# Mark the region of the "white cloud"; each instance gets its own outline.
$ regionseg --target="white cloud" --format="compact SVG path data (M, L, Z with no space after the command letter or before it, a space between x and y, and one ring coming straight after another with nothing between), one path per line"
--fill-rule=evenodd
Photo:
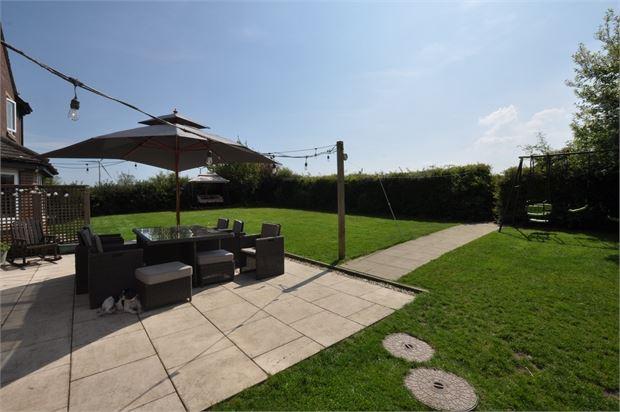
M515 121L518 117L518 113L517 108L513 105L501 108L483 117L478 120L479 125L486 126L493 128L499 127L507 123Z
M475 146L492 146L502 144L514 148L521 145L533 143L538 132L544 133L551 146L555 148L561 148L571 136L569 125L570 120L568 112L563 108L547 108L535 113L528 119L524 121L520 121L518 109L515 105L508 105L478 119L478 124L485 128L482 134L475 142Z

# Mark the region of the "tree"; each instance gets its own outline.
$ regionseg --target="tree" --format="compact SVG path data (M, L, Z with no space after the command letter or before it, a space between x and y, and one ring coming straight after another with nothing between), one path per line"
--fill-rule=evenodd
M118 175L116 183L119 185L131 185L135 184L137 180L136 180L135 176L132 175L128 173L122 172L121 171Z
M575 64L575 76L573 80L567 80L566 84L573 88L578 100L576 104L577 109L571 125L574 135L573 145L575 149L586 150L615 150L609 158L616 162L618 157L620 78L620 17L616 15L612 8L606 12L603 23L595 34L595 38L601 42L600 50L594 51L588 49L584 44L580 44L578 50L573 56Z
M544 133L539 131L536 135L537 141L535 144L531 144L520 146L528 155L534 155L550 153L552 150L548 142Z

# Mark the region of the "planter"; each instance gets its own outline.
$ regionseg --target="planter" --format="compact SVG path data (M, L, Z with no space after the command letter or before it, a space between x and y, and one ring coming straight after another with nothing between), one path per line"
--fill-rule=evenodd
M6 263L6 259L7 257L8 251L1 251L0 254L0 265L4 265Z

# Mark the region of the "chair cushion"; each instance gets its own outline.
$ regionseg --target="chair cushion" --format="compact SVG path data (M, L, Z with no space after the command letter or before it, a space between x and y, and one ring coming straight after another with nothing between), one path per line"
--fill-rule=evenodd
M245 248L241 249L241 252L248 255L252 255L252 256L256 254L256 249L253 247L249 247L251 248Z
M181 262L175 261L154 265L141 267L135 270L135 277L143 283L149 285L158 284L186 277L192 277L192 267Z
M204 251L197 253L197 259L198 265L204 265L209 264L226 262L233 261L234 257L233 253L223 249L214 250Z

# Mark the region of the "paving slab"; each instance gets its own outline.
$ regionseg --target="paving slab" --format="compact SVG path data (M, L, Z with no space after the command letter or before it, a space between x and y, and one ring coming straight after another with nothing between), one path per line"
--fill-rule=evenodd
M117 336L122 334L129 333L142 329L142 327L136 315L124 313L121 314L115 313L110 315L100 316L92 320L73 324L73 347L76 348L99 340Z
M364 327L357 323L345 318L327 311L324 311L293 323L292 322L291 326L308 337L326 347L331 345L353 334Z
M152 401L137 408L131 410L131 411L142 412L184 412L185 408L182 403L177 393L172 393L156 400Z
M377 252L346 262L341 266L390 280L396 280L425 264L445 254L476 239L496 230L497 226L493 223L480 223L476 224L466 224L454 226Z
M0 354L1 366L2 373L0 375L2 385L18 380L34 372L51 369L64 365L69 365L71 348L69 336L60 338L33 344L22 348L18 347Z
M70 336L71 332L71 317L66 313L53 317L44 319L40 319L24 317L24 313L11 313L8 317L1 329L1 343L0 348L2 352L13 349L21 348L43 342Z
M69 389L69 382L70 364L65 364L60 366L48 369L37 371L26 375L17 380L5 385L0 388L0 403L3 411L54 411L67 408L68 395Z
M322 308L297 297L292 295L283 295L264 308L264 311L268 313L284 323L289 324L301 319L323 311Z
M272 375L283 370L316 353L323 349L323 346L305 336L303 336L286 344L276 348L253 359L263 370Z
M269 316L268 314L256 306L246 301L245 301L228 306L202 312L204 316L223 332L228 333L236 329L252 322Z
M395 310L378 304L374 304L370 306L348 316L348 320L349 319L366 326L370 325L378 321L391 314Z
M197 308L202 312L208 311L210 310L228 306L238 303L244 302L244 300L235 293L227 289L222 289L211 293L198 295L192 298L192 305Z
M71 379L74 380L78 379L141 359L155 355L155 351L144 330L141 329L134 332L119 335L106 339L101 339L76 348L72 351L72 362Z
M178 392L184 403L190 411L197 411L202 410L264 380L267 376L264 371L242 352L234 346L206 356L199 357L186 364L172 370L171 377Z
M206 322L204 317L194 306L187 306L171 310L167 310L141 316L142 323L152 340L153 339L174 333L200 325Z
M373 305L374 303L345 293L338 293L312 302L316 305L342 316L346 317L363 309Z
M302 336L299 332L274 318L270 317L259 320L240 327L227 336L245 353L253 358L275 348L283 345Z
M304 300L311 302L331 295L339 292L338 291L330 287L320 285L313 283L307 283L302 286L289 288L284 290L285 293L289 293Z
M174 388L157 356L153 356L85 377L71 382L69 410L76 411L122 410L136 408L175 392Z
M164 365L167 370L190 362L199 357L233 346L233 343L227 338L214 326L206 320L204 323L183 331L167 335L153 340L152 342Z
M386 288L381 288L377 290L367 294L360 296L364 299L393 309L399 309L408 303L414 300L414 295L411 295L394 290Z
M270 303L279 296L283 294L282 290L269 284L265 282L260 287L254 288L250 290L233 291L244 299L249 302L260 308L264 307Z

